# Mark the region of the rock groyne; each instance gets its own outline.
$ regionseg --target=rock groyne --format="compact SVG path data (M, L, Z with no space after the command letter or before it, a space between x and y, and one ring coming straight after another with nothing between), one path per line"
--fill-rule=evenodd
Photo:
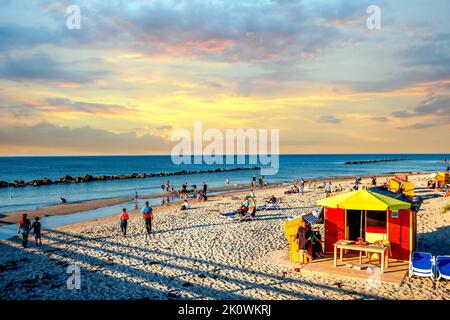
M46 178L31 180L30 181L16 180L12 182L0 181L0 188L11 187L18 188L28 186L36 186L49 185L63 183L80 183L97 181L118 180L133 179L157 177L163 177L181 175L188 175L206 173L211 173L228 172L248 170L259 170L260 167L255 166L253 167L240 167L227 169L221 168L205 170L195 170L189 171L185 170L174 172L148 173L139 173L110 175L105 175L95 176L88 174L84 176L79 176L73 177L69 175L66 175L60 178L53 180Z
M368 164L373 163L386 162L401 161L408 160L404 158L398 158L396 159L389 159L371 160L351 161L347 161L343 164L348 164L352 165L357 164Z

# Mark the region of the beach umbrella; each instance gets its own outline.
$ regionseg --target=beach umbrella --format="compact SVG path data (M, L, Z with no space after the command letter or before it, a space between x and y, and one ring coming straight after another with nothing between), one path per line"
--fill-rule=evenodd
M365 210L384 211L389 208L392 210L407 209L411 208L411 204L400 200L365 189L362 189L323 199L317 201L317 204L325 207L346 209L349 210Z

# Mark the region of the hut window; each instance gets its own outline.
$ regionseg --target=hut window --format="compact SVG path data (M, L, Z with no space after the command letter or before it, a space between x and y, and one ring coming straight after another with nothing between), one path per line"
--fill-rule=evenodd
M387 229L386 224L387 226L386 217L387 219L386 212L384 211L367 211L367 219L366 232L375 233L386 233Z

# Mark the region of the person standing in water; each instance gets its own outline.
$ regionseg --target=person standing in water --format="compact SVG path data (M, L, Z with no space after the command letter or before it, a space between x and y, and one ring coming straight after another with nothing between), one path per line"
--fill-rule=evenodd
M41 223L39 222L40 218L39 217L35 217L35 220L32 225L30 231L33 230L33 232L35 239L36 247L38 244L42 245L41 230Z
M152 211L153 211L151 207L149 206L149 202L146 202L144 207L142 208L141 212L143 216L144 222L145 220L145 225L147 233L150 235L152 231L152 222L153 216Z
M28 236L30 231L31 225L31 223L29 219L27 218L27 214L23 214L22 217L19 222L18 233L20 233L22 236L22 245L25 249L27 246Z
M129 216L126 210L126 208L123 208L120 217L120 226L123 237L126 237L127 226L129 218Z

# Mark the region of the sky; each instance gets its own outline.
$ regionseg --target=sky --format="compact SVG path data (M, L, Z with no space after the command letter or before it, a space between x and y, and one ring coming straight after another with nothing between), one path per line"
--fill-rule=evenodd
M238 1L214 0L82 1L44 1L0 0L0 155L131 154L169 154L174 144L170 137L176 128L192 130L194 121L202 121L204 129L280 129L280 153L448 153L450 149L449 135L450 119L450 4L448 0L419 1L415 0L368 1L282 0ZM80 7L81 29L68 29L66 23L70 15L66 11L71 4ZM369 5L379 6L381 15L380 29L368 29L367 24Z

